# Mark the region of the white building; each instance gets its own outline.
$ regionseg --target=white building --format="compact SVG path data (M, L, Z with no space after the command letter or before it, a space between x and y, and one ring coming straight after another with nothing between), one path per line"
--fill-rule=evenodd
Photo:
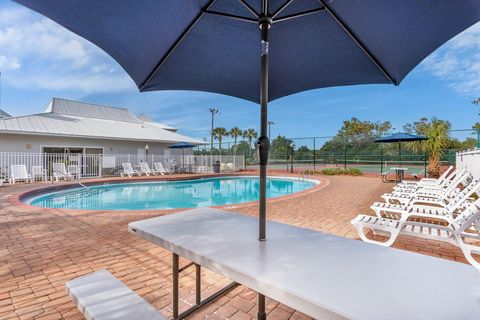
M183 141L195 144L203 144L203 142L177 133L177 129L154 121L146 115L135 116L126 109L53 98L43 113L14 117L4 112L0 112L0 152L37 153L52 153L105 154L145 154L146 148L150 154L169 156L171 151L168 146L175 143Z

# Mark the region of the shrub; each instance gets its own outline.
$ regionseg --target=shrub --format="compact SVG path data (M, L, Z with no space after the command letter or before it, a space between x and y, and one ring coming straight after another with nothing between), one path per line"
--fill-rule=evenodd
M328 169L323 169L322 172L325 175L330 175L328 176L337 175L348 175L357 176L362 175L362 171L360 169L356 168L350 168L346 169L340 168L326 168Z

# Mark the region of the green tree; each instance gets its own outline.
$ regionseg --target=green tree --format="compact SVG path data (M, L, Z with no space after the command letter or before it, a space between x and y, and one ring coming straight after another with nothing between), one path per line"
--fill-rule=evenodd
M298 159L307 160L308 160L309 157L311 153L311 151L307 146L303 145L304 146L301 146L297 149L296 154Z
M234 138L234 155L236 155L237 147L237 140L240 135L241 137L243 133L241 129L237 127L230 128L229 135Z
M216 127L215 129L214 127L213 134L214 138L219 142L219 153L221 157L222 147L222 141L224 137L228 136L228 132L225 128L221 127Z
M243 133L243 137L247 139L248 140L249 150L249 158L252 158L252 141L257 138L257 133L254 129L250 128L248 129L246 129Z
M353 116L350 120L345 120L335 136L324 144L320 150L321 152L338 153L343 153L345 148L348 147L349 153L356 154L366 153L370 154L375 151L379 152L381 147L379 144L371 143L376 139L385 134L391 131L392 127L391 123L388 121L379 122L363 121Z
M277 157L277 158L281 157L285 157L288 155L290 146L292 142L292 140L280 135L276 137L276 138L272 140L270 148L272 157Z

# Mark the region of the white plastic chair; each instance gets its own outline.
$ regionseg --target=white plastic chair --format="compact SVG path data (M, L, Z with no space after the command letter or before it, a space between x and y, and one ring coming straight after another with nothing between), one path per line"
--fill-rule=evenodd
M52 166L52 170L53 170L52 174L54 179L58 182L61 179L70 180L72 179L72 175L68 172L66 168L65 163L53 163Z
M400 234L422 238L447 242L459 247L470 264L480 270L480 263L471 254L480 254L480 247L464 241L466 239L480 240L479 228L480 220L480 198L470 205L454 218L450 216L444 216L441 220L446 222L446 225L441 225L437 223L432 223L381 218L367 215L359 215L351 222L355 227L360 237L363 241L384 246L391 246ZM369 239L366 235L365 229L372 230L376 234L386 235L388 237L386 241L382 241Z
M31 169L31 176L34 182L37 178L39 178L43 181L47 180L46 179L46 170L42 167L44 166L32 166Z
M141 162L140 165L141 172L146 174L148 177L150 174L157 175L157 173L163 174L162 173L162 172L156 169L150 169L150 168L147 162Z
M462 190L455 194L454 196L446 198L442 203L435 203L435 205L423 204L415 204L406 206L384 203L375 202L371 207L371 208L379 218L387 218L401 220L407 220L411 217L417 217L437 219L441 219L445 216L455 216L459 210L463 209L474 201L470 198L474 193L478 193L480 189L480 181L476 180L468 185Z
M420 197L427 198L431 198L441 200L448 196L456 190L457 186L461 184L464 185L470 180L472 179L472 176L463 169L462 172L456 176L448 186L444 188L439 189L435 189L423 188L418 190L408 191L395 191L391 193L387 193L380 196L387 202L392 203L397 202L403 205L411 204L415 200Z
M164 167L162 163L163 162L154 162L154 166L157 172L158 172L162 175L164 175L166 173L171 173L171 171L164 168Z
M126 176L131 177L136 174L139 176L141 176L141 173L136 170L133 169L132 166L130 162L126 162L128 163L122 163L123 171L121 174L122 177Z
M78 165L68 165L67 168L67 172L71 177L76 179L80 179L80 173L81 175L80 168Z
M15 184L17 180L23 180L26 182L34 183L31 176L27 171L26 165L11 165L10 168L10 174L9 181L11 184Z

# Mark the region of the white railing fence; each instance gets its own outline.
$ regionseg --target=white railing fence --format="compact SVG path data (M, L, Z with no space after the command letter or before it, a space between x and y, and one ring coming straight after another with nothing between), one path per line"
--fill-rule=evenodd
M178 167L187 168L191 172L197 172L199 167L211 169L216 162L220 163L221 172L230 172L239 171L245 169L245 162L243 156L223 156L197 155L168 155L170 156L150 154L146 155L130 154L76 154L26 153L22 153L0 152L0 178L8 180L10 176L10 169L12 165L25 165L29 174L35 172L35 179L40 180L50 180L54 173L53 168L53 163L63 163L67 169L69 165L78 167L80 178L91 178L107 176L120 176L123 170L121 163L130 162L134 168L140 171L139 167L141 162L148 162L150 169L155 169L154 162L161 162L166 169L171 170Z
M465 169L471 173L475 179L480 178L480 149L472 149L468 150L462 151L456 153L456 167L461 169Z

